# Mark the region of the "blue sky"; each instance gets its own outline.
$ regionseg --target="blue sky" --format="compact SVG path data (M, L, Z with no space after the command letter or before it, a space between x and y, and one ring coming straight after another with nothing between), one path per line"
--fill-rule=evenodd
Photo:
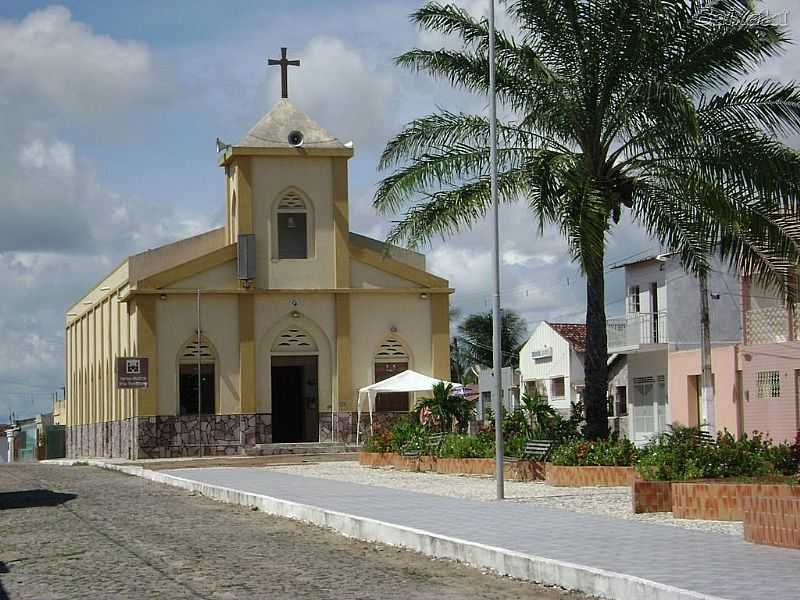
M49 409L49 393L63 385L63 321L65 309L124 256L217 226L222 222L223 180L214 149L215 137L234 142L279 98L278 72L265 66L266 58L279 56L281 45L304 64L290 73L290 97L304 111L343 140L354 140L357 154L350 164L351 223L354 230L380 239L386 232L388 219L376 216L369 204L379 175L376 161L385 141L408 121L443 106L452 110L483 111L487 102L393 67L391 58L414 46L441 47L448 40L416 30L406 17L422 3L417 0L311 1L123 1L25 2L0 2L0 153L8 159L0 163L0 343L0 423L12 410L22 415ZM532 325L541 319L582 321L584 284L559 235L550 229L540 238L523 205L502 209L504 305L520 311ZM437 240L427 249L429 269L449 278L456 290L452 303L466 313L489 308L490 239L486 223L444 242ZM608 262L657 248L633 225L625 225L609 241ZM764 75L785 78L798 77L799 54L795 51L771 65ZM615 271L606 283L610 315L622 312L623 284ZM486 9L486 0L458 0L476 16ZM766 6L778 13L790 0L771 0Z

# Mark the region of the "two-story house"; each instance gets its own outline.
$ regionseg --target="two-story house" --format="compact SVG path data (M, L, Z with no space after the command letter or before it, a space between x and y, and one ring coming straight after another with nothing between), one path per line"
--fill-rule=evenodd
M629 437L638 443L643 443L675 420L695 425L706 420L697 401L697 381L700 371L701 316L699 283L696 277L687 272L676 255L661 254L619 265L614 268L624 268L625 288L625 315L607 320L609 356L624 354L627 359L627 385L624 392L629 418ZM720 347L735 345L741 338L740 313L737 299L738 279L719 260L713 260L707 284L711 292L710 311L712 353L720 354ZM675 353L690 353L682 356L683 360L670 360ZM691 407L701 411L691 423ZM621 382L617 381L616 390L620 394Z
M777 441L793 441L800 430L800 327L798 323L798 304L786 304L775 290L765 287L746 275L742 279L742 299L744 342L741 349L740 366L740 379L743 399L741 411L742 429L749 433L756 431L765 433Z
M574 323L552 323L543 321L536 328L520 352L520 385L529 395L537 391L546 398L551 406L567 417L570 412L571 404L580 400L584 383L584 368L583 363L585 350L586 324Z

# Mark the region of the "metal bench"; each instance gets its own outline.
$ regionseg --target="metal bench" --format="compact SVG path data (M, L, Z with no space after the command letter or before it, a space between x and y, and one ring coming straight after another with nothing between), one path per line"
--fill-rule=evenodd
M528 440L524 447L521 455L519 458L513 457L505 457L505 460L512 462L518 460L528 460L538 462L546 462L552 450L554 443L552 440Z
M425 449L425 454L433 456L438 456L442 444L446 434L444 433L434 433L429 436ZM412 449L405 447L401 452L401 456L412 457L418 457L422 455L423 451L417 448Z
M695 432L694 432L693 436L702 444L712 446L717 446L717 441L716 437L709 432L704 430L700 430ZM671 426L668 426L668 430L664 432L664 435L669 438L672 437L673 433Z
M716 445L717 441L715 437L710 433L706 431L700 430L697 435L698 440L703 444L710 445Z

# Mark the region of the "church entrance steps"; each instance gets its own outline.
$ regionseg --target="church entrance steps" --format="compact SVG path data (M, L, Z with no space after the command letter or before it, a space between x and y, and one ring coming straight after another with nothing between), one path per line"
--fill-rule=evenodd
M275 455L306 455L310 456L326 454L334 454L338 455L358 452L361 447L342 443L318 442L300 442L298 443L285 443L257 444L251 449L246 450L248 455L258 455L262 456Z

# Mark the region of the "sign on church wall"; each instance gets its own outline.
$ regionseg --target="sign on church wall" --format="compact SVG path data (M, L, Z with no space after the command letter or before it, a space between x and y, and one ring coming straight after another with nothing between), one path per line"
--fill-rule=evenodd
M117 357L117 383L116 387L119 389L144 388L148 388L148 358L140 357Z

